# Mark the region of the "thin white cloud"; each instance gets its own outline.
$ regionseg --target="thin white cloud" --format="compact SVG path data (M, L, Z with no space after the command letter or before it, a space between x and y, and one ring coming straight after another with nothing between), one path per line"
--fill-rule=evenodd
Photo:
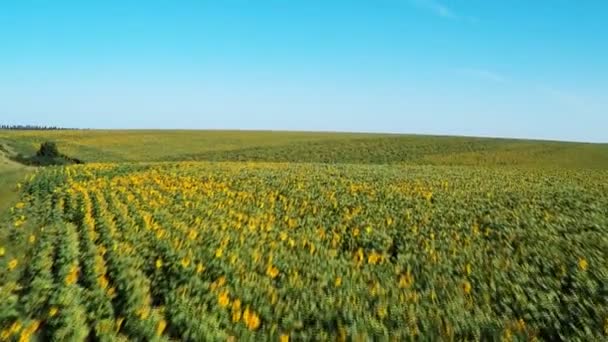
M436 0L410 0L411 3L417 7L430 11L436 15L441 17L454 19L458 16L449 8L440 2Z
M454 70L459 74L487 81L498 83L503 83L507 81L507 78L499 73L492 71L483 69L475 68L458 68Z
M432 13L437 16L448 19L459 20L465 21L471 24L476 24L480 21L477 17L460 15L444 4L438 0L408 0L414 6Z

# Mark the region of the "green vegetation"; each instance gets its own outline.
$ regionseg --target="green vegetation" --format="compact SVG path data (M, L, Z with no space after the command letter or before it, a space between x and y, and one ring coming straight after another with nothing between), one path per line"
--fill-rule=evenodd
M17 321L29 334L43 322L43 333L52 338L145 339L227 340L231 335L254 340L278 340L281 335L295 340L360 338L405 340L419 335L431 340L483 339L604 340L608 314L608 184L606 171L540 171L471 167L238 163L167 163L147 165L103 164L57 168L40 173L28 183L19 203L14 208L9 226L13 240L20 244L32 241L32 235L21 231L25 224L46 228L34 234L33 261L19 277L6 260L0 262L0 268L27 288L12 293L17 297L4 324L7 329Z
M5 210L16 198L18 194L17 192L16 185L19 181L25 177L29 170L23 166L9 159L8 157L12 152L9 147L2 144L0 144L0 217Z
M7 167L7 164L4 164L5 160L0 160L0 213L3 213L8 207L17 197L17 190L15 186L23 177L23 170L19 168L11 166L12 167Z
M10 157L13 160L24 165L37 166L69 165L72 164L83 164L79 159L72 158L60 153L56 143L52 142L45 142L41 144L39 149L34 156L26 157L20 154Z
M23 182L23 172L32 170L8 161L0 173L0 191L7 191L10 208L0 222L0 341L37 337L43 340L175 340L366 340L605 340L608 336L608 145L459 137L289 132L148 131L0 131L1 155L34 154L41 142L56 141L62 152L92 164L43 168ZM57 155L57 150L48 144L38 155ZM14 192L20 180L22 192Z
M347 133L274 132L252 131L151 131L147 130L135 131L76 131L0 131L0 139L13 146L16 151L25 155L33 155L40 144L45 141L55 141L64 153L87 162L137 162L166 161L174 159L178 156L183 156L212 151L229 151L253 147L285 145L300 142L309 142L331 140L345 140L362 136L373 136Z
M608 169L608 144L595 144L479 138L375 134L241 131L0 131L0 139L10 143L17 151L25 155L34 154L40 143L49 140L56 141L65 154L87 162L149 162L190 160L195 161L243 161L378 164L501 166L556 168Z
M19 197L20 183L24 181L27 176L32 172L32 169L19 164L6 157L13 153L8 146L0 144L0 228L0 258L8 258L13 255L23 256L26 249L23 244L17 242L10 238L10 232L3 223L7 222L10 218L8 209L16 202ZM5 298L0 294L0 303L5 303ZM2 292L2 284L4 283L0 281L0 292ZM15 268L17 271L21 270L21 266ZM0 322L2 319L2 312L0 312ZM16 280L13 278L9 277L8 280Z

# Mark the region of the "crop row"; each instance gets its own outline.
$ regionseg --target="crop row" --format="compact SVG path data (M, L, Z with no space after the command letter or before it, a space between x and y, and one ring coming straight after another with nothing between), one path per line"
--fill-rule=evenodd
M23 200L12 209L12 239L28 239L21 226L29 224L38 227L30 262L17 285L2 281L12 271L8 260L0 259L0 280L9 304L0 309L0 329L3 338L14 339L36 335L63 340L80 340L90 337L106 341L121 339L166 340L176 338L195 341L238 338L261 340L343 340L351 338L396 339L565 339L578 338L600 340L608 334L608 189L606 172L526 171L464 168L212 163L178 163L147 165L91 165L52 169L40 173L24 187Z

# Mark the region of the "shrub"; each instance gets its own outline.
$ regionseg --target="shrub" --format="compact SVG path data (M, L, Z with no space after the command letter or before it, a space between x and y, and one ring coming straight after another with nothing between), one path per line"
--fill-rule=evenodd
M75 158L72 158L60 153L58 148L55 142L48 141L41 144L39 149L33 157L27 157L19 154L11 158L18 162L26 165L37 166L68 165L71 164L83 164L82 161Z
M36 155L37 157L54 158L62 157L62 156L59 152L59 151L55 142L45 142L40 145L40 149L37 151Z

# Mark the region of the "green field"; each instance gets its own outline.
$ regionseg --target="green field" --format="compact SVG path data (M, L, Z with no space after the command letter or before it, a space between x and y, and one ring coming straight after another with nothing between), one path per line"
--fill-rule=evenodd
M13 151L3 145L0 145L0 216L18 196L15 185L27 175L32 170L10 160L7 156L7 154L13 152Z
M453 165L560 168L583 168L608 169L608 145L543 141L460 137L374 134L247 131L20 131L0 131L0 140L9 143L18 152L32 155L43 141L56 141L64 154L90 162L148 162L171 161L243 161L380 164Z
M0 140L10 152L33 154L40 142L55 140L62 152L88 164L30 170L8 162L0 172L5 209L0 227L0 340L127 340L250 341L483 340L571 340L602 341L608 336L608 145L480 138L328 133L189 131L76 131L26 132L0 131Z

